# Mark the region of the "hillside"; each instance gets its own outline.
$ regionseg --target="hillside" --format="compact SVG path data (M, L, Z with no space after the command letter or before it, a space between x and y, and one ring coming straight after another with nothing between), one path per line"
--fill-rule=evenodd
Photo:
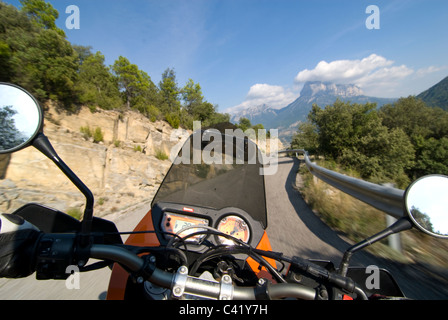
M418 95L417 97L424 101L428 106L435 107L439 107L448 112L448 76L441 81L432 87Z
M169 160L162 160L158 158L160 154L170 155L170 151L183 142L190 134L186 131L174 131L168 123L162 121L152 122L138 112L129 112L123 113L103 110L93 113L87 108L82 108L77 115L58 111L48 104L44 131L61 157L91 190L95 198L95 216L101 216L107 213L124 212L129 208L151 200L171 165ZM29 202L37 202L65 212L69 210L81 213L84 209L84 197L59 170L51 161L33 147L0 158L0 211L9 213ZM103 141L96 143L82 131L80 128L101 129Z

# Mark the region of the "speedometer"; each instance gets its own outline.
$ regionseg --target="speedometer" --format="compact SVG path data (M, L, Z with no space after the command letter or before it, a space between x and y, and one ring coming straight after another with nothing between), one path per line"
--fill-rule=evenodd
M231 236L248 244L250 237L250 230L248 225L245 220L240 217L231 215L233 216L229 216L222 218L217 227L219 231ZM232 245L236 244L229 238L219 236L218 239L221 244L226 245Z

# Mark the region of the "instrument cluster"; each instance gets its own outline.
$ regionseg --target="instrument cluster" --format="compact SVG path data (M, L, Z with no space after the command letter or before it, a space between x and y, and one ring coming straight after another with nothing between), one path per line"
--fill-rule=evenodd
M195 233L203 231L210 227L250 245L256 247L263 235L264 231L263 225L258 221L254 220L247 212L238 208L226 208L218 210L208 208L172 203L158 203L153 206L152 211L153 224L159 239L162 245L167 244L169 240L176 236L186 237L185 241L190 251L203 252L207 247L202 243L207 240L217 245L225 245L229 246L236 245L234 241L228 237L212 235L207 233Z

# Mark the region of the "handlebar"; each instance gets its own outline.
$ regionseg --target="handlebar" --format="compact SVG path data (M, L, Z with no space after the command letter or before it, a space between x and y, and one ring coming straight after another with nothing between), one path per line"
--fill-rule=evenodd
M15 216L2 214L0 218L0 277L15 278L28 276L36 271L36 278L41 280L52 279L65 279L67 266L75 264L83 268L87 262L91 258L118 263L138 280L149 281L157 286L170 289L173 298L180 298L186 295L199 296L213 299L232 300L260 300L264 299L295 298L306 300L315 300L318 296L317 290L297 283L272 283L261 278L256 287L241 287L234 285L231 276L224 274L219 281L199 278L189 275L187 266L183 265L174 273L170 273L156 267L155 262L150 255L140 256L131 249L121 245L92 243L87 245L79 239L79 234L45 234L21 218ZM328 282L336 287L354 292L361 298L367 298L362 290L358 289L352 280L329 272L302 259L296 257L289 260L306 273ZM272 252L265 252L266 255L276 254Z
M229 300L233 299L240 300L255 300L263 297L273 299L289 297L307 300L314 300L316 296L316 290L296 284L286 283L271 284L267 282L261 284L257 287L238 287L233 285L230 276L223 276L220 282L202 279L188 275L188 267L182 266L175 275L156 268L150 262L145 264L145 260L125 249L120 247L108 245L92 245L90 252L91 257L97 259L114 261L119 263L129 270L136 274L145 276L147 280L159 286L171 289L173 296L179 297L185 294L192 294L215 299Z

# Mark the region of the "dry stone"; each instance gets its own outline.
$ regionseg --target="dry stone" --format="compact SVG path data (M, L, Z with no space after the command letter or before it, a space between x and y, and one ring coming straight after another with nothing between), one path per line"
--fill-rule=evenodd
M170 142L170 138L172 130L169 125L163 122L152 122L136 112L121 113L114 111L101 111L93 113L88 108L83 108L76 114L59 113L52 105L48 105L44 131L61 158L93 192L96 200L96 215L104 215L111 212L119 212L141 201L151 200L171 164L169 160L160 160L155 157L156 150L164 150L168 156L171 146L189 137L186 131L180 139ZM37 150L31 147L0 159L0 211L11 212L29 202L37 202L65 212L70 209L84 210L84 197L55 165ZM105 140L101 143L94 143L85 138L80 131L80 127L101 128ZM136 145L141 146L141 151L137 151Z

